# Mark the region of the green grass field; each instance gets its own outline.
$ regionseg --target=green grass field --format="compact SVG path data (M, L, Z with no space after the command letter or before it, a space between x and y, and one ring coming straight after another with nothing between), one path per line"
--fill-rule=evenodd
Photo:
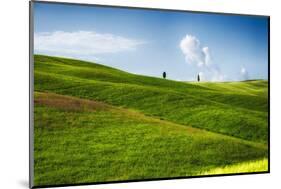
M35 121L34 129L35 133L34 151L35 159L35 185L60 184L66 184L123 180L133 180L229 173L252 172L263 172L268 170L267 163L258 163L267 161L268 150L267 146L268 136L268 81L252 81L216 83L202 82L180 82L158 78L136 75L102 65L76 60L61 58L35 55L34 74L35 79L34 83L35 87L34 99L35 103L34 113Z

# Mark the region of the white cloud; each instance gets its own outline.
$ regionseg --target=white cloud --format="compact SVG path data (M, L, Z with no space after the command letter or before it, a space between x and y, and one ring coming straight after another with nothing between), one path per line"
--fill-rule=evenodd
M225 80L225 76L221 71L218 65L212 63L212 60L210 51L209 47L205 46L202 46L199 40L195 36L189 35L188 34L180 41L180 45L181 50L185 56L185 59L188 63L193 64L193 63L197 65L200 69L201 70L199 74L200 76L200 80L203 81L223 81Z
M213 70L204 69L204 71L200 71L199 74L200 77L200 81L208 81L217 82L221 82L226 80L226 75L225 75L218 71L211 69Z
M204 56L206 57L204 57L205 65L210 65L211 60L210 51L208 47L203 47L202 50L204 52Z
M242 77L243 80L248 80L249 79L249 75L247 70L243 67L242 66L240 73Z
M131 39L111 34L107 34L97 33L93 31L79 31L73 32L56 31L52 32L47 32L35 33L34 40L34 44L35 52L40 53L54 55L58 55L72 57L83 57L91 56L99 54L112 53L135 50L139 45L144 44L144 42L139 40Z
M198 65L198 66L202 66L207 65L210 61L210 57L209 48L207 47L202 47L199 40L194 36L188 35L188 34L181 40L180 45L180 47L182 51L185 56L186 61L191 64L192 63L194 63Z

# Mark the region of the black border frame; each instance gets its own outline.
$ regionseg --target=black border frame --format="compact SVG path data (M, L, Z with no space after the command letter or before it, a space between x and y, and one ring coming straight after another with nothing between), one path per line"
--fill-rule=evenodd
M84 3L62 2L52 1L30 0L29 3L29 188L44 188L57 187L80 186L91 185L106 184L123 183L140 182L151 181L174 180L178 179L201 178L217 177L228 176L251 175L262 174L270 173L270 15L241 14L235 13L212 12L204 11L181 10L179 9L171 9L140 7L126 6L112 5L94 4ZM191 176L169 177L158 178L144 179L123 180L102 182L90 182L82 183L43 185L34 186L33 180L34 178L34 159L33 154L34 150L33 141L34 143L33 122L34 122L33 117L33 92L34 82L33 84L34 77L33 73L34 69L33 65L34 61L33 59L34 53L34 48L33 44L34 40L34 23L33 19L34 15L33 10L33 3L58 4L65 5L84 6L91 7L114 8L132 9L143 10L157 11L176 12L180 12L200 14L211 14L220 15L239 16L260 17L267 18L268 24L268 170L259 172L252 172L221 174L207 175Z

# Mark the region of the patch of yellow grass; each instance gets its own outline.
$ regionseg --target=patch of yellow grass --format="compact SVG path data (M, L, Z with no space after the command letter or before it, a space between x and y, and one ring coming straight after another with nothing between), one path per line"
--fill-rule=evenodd
M268 159L266 158L263 159L254 161L244 162L236 164L223 167L215 168L202 173L202 175L206 175L223 174L241 173L254 172L261 172L268 171Z
M34 102L35 104L42 105L65 110L74 111L88 111L103 110L107 110L110 106L104 103L92 100L82 99L80 98L63 95L61 95L53 93L39 92L35 92L34 98L35 96Z

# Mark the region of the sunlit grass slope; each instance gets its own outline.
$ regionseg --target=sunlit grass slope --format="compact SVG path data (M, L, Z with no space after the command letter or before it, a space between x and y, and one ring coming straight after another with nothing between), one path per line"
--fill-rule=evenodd
M227 82L229 83L211 83L179 82L158 78L136 75L101 65L77 60L36 55L35 58L35 91L49 92L103 102L120 107L133 109L146 115L173 122L178 124L187 125L251 141L267 143L268 136L267 132L268 112L267 91L268 81Z
M267 145L211 132L179 124L149 116L134 110L117 107L101 102L47 92L35 92L35 143L35 185L66 184L123 180L129 180L202 175L202 170L211 170L215 168L257 159L267 158Z
M202 172L202 175L206 175L225 174L231 174L239 172L239 173L258 172L264 172L268 171L268 159L261 159L263 160L258 160L246 162L238 163L239 164L230 165L213 169L210 170L205 172Z

